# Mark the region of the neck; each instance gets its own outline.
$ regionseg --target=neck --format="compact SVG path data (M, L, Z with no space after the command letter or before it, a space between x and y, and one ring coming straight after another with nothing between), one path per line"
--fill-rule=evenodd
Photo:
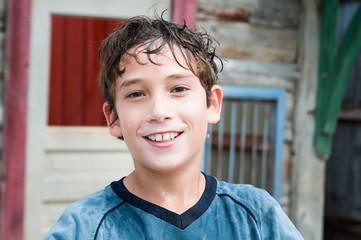
M178 173L165 173L161 174L148 171L145 173L142 171L136 170L124 179L124 183L127 189L133 194L145 200L162 207L179 214L183 213L197 203L204 192L205 186L205 178L200 171L189 170L186 172Z

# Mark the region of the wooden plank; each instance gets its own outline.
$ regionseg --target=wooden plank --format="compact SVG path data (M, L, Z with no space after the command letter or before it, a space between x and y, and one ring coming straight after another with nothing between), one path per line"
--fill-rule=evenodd
M247 130L247 112L248 104L247 102L243 102L242 105L242 118L241 122L240 137L238 138L240 142L240 157L239 162L240 160L239 173L239 182L245 182L246 178L246 168L245 170L246 162L246 144L250 142L250 140L247 141L247 136L246 138Z
M220 43L219 53L225 57L248 60L256 62L270 62L272 61L282 63L293 63L295 58L296 50L296 31L290 30L279 30L262 27L253 27L248 24L242 23L238 23L234 24L230 23L220 23L208 22L202 25L207 29L212 32L212 33ZM200 26L203 22L199 22Z
M299 68L296 64L286 63L281 63L261 62L245 60L232 59L228 59L224 64L224 69L219 75L219 81L223 84L234 84L246 86L258 86L281 87L285 88L288 92L294 92L297 81L300 77Z
M258 104L257 102L253 104L252 115L253 115L252 120L252 140L251 163L251 184L253 185L257 185L256 179L256 175L258 155L259 155L257 151L258 130L259 118L259 102Z
M342 108L339 113L338 118L339 121L348 121L361 122L361 108Z
M50 80L48 116L48 124L52 126L58 125L62 125L63 123L64 110L63 106L64 82L64 66L65 58L64 54L65 50L65 42L64 36L66 36L65 31L65 19L62 17L53 15L51 19L52 22L51 41Z
M228 22L206 21L197 21L197 28L203 28L211 32L214 37L220 42L219 52L221 56L228 58L244 59L262 61L270 61L286 63L294 63L296 58L297 48L297 29L272 28L239 22Z
M87 19L85 23L85 40L86 48L85 55L86 53L85 64L85 77L84 96L85 100L83 108L85 110L84 115L84 126L105 126L106 124L104 116L102 112L102 107L103 101L102 97L101 92L98 86L98 76L100 69L100 64L97 57L97 53L99 48L102 41L106 36L104 26L107 22L112 20L98 19Z
M64 103L65 111L64 125L76 125L80 126L83 125L84 119L84 105L83 92L82 90L84 86L85 72L84 60L85 52L85 47L83 44L85 39L84 32L84 26L85 22L84 19L73 17L68 17L66 20L66 45L65 50L66 58L66 64L64 69L65 73L65 90L63 98Z
M338 216L361 221L361 204L360 200L361 194L360 182L361 178L360 174L361 166L361 125L350 122L340 122L334 136L333 145L333 151L328 161L327 165L326 198L325 212L337 214ZM344 206L343 202L349 203Z
M300 5L299 1L295 0L282 1L278 0L270 0L266 1L258 0L230 0L226 1L210 0L199 0L198 3L199 11L197 17L200 20L230 20L223 17L222 13L228 12L227 15L241 15L248 14L249 16L245 18L233 18L232 21L246 21L256 25L259 25L276 27L297 28L299 24Z
M116 138L111 136L108 131L107 127L49 127L45 129L44 138L44 147L46 151L60 151L62 150L67 151L80 150L97 151L101 150L118 151L124 151L127 149L124 141L122 141Z
M218 124L217 143L217 167L216 176L218 179L222 179L223 165L223 157L224 139L224 121L225 111L222 111L220 120ZM225 103L223 101L223 106L221 107L224 107ZM216 138L211 138L214 139Z
M18 1L7 1L7 17L6 28L7 32L6 57L8 65L5 80L6 87L5 98L5 106L4 121L2 153L1 182L1 220L0 239L6 239L19 240L23 239L24 227L24 190L26 143L26 138L27 126L26 121L27 117L28 77L30 25L30 0L20 0Z
M234 176L235 154L236 148L235 144L236 140L236 132L237 114L236 102L231 102L230 119L231 117L230 124L230 143L229 148L230 146L229 155L228 177L228 182L234 182ZM238 140L239 138L239 137L237 138Z
M292 151L290 164L291 168L290 195L290 217L304 238L305 239L322 239L323 227L324 192L325 162L321 160L315 152L312 137L314 135L315 119L313 112L316 106L316 98L318 75L318 71L320 24L320 1L316 0L302 0L301 21L298 40L299 42L299 56L297 62L301 67L300 71L301 75L295 96L294 124L293 128L294 134L291 151Z
M184 24L184 20L185 21L187 26L191 28L195 27L196 18L197 4L197 0L173 0L173 17L172 21L179 24Z
M50 172L56 174L62 174L73 175L77 176L78 174L97 173L108 174L116 172L123 172L128 170L130 165L132 165L132 160L131 156L128 151L95 151L91 152L87 151L67 152L49 152L47 155L47 162L49 160Z
M267 178L267 172L268 166L271 164L267 164L267 160L270 156L269 151L269 142L268 138L269 132L269 124L271 117L269 113L269 108L270 108L269 104L266 104L264 108L265 115L263 119L263 131L262 136L263 134L262 145L262 151L261 176L261 186L264 190L266 188Z
M91 179L87 179L82 181L64 181L60 182L56 181L51 181L43 182L42 187L43 193L41 197L43 202L61 202L65 201L69 202L73 202L94 192L103 188L107 185L110 184L109 179L105 179L101 180L97 179ZM118 180L120 179L115 179Z

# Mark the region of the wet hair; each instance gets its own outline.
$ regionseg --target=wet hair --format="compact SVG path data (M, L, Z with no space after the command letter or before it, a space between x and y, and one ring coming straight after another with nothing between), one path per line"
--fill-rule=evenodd
M154 19L144 16L138 16L129 19L113 33L105 39L100 48L99 53L99 58L101 62L101 69L99 79L99 86L103 93L103 97L109 106L109 111L113 111L115 106L115 91L116 79L126 71L126 67L121 70L119 64L128 56L133 56L137 60L137 56L129 52L133 47L144 46L149 62L156 64L152 59L152 55L160 53L165 46L168 46L175 60L181 67L189 69L199 78L201 84L206 92L208 107L212 86L215 85L218 79L218 69L214 59L218 58L223 66L222 60L216 54L216 48L213 43L219 44L216 40L204 31L200 32L194 31L187 27L185 23L181 25L169 22L160 17ZM177 58L175 52L176 47L184 58L187 66L183 66Z

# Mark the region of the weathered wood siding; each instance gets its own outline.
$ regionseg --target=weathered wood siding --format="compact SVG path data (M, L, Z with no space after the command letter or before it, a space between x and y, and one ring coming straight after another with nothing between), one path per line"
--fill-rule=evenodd
M298 54L298 44L300 5L299 0L271 0L267 1L257 0L229 0L225 1L209 0L198 0L197 29L203 28L218 40L220 44L218 52L226 60L223 71L220 75L220 83L230 85L238 85L272 87L283 87L286 91L286 100L287 116L285 134L283 165L283 180L281 204L286 212L288 212L290 199L289 190L291 174L290 162L293 137L293 119L296 90L297 83L300 77L299 68L297 64Z
M4 98L5 87L4 86L4 70L5 62L4 64L5 46L5 4L6 0L0 0L0 150L2 146L2 139L3 119ZM0 151L0 173L1 171L1 153Z
M4 74L4 69L5 63L4 61L5 49L5 4L6 0L0 0L0 176L1 178L3 160L2 162L2 138L3 134L4 106L4 96L5 90L4 81L5 83ZM1 215L1 206L0 208L0 217ZM1 201L1 194L0 196L0 203Z

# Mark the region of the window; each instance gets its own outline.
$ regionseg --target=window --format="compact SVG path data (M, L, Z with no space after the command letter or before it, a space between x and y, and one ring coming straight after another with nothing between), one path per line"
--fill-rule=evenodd
M267 190L272 195L278 200L280 199L282 178L281 180L285 114L285 96L284 89L278 88L244 87L240 86L222 86L224 96L222 113L220 122L215 125L209 125L202 162L201 169L206 173L216 176L218 179L236 183L248 183Z

